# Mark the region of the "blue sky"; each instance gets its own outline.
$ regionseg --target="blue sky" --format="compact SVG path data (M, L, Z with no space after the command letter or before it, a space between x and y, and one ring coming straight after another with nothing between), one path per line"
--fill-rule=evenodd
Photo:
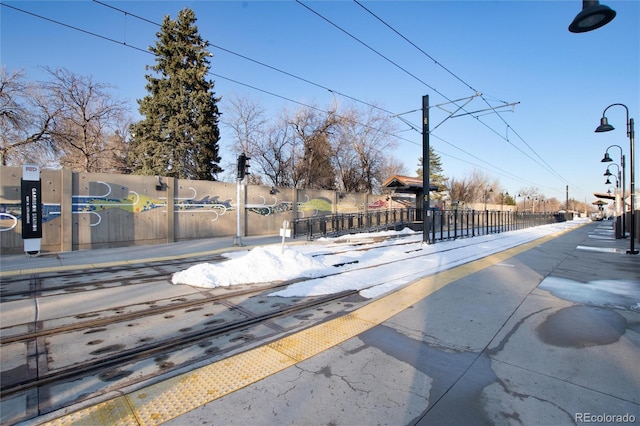
M600 29L582 34L569 33L567 27L582 7L582 0L552 1L360 1L235 1L77 1L0 1L1 61L9 70L23 69L31 81L45 78L40 67L63 68L113 86L114 96L130 101L132 111L137 112L136 100L145 96L145 65L154 65L153 56L141 51L154 44L159 27L135 16L160 24L165 14L175 18L179 10L187 6L195 11L200 34L213 45L212 69L217 95L222 97L221 112L225 113L225 99L241 96L260 102L273 117L286 108L293 111L300 106L286 99L323 108L333 103L348 104L350 100L321 87L379 106L396 114L417 110L402 116L419 128L422 95L429 94L431 106L481 93L464 108L470 112L505 103L518 103L515 108L475 118L471 115L448 119L432 132L431 142L441 157L446 175L461 179L476 169L496 180L511 194L535 186L545 196L564 200L566 184L571 198L591 203L594 192L606 192L602 155L609 145L621 145L629 163L629 142L625 130L625 108L612 106L606 114L617 130L602 134L593 133L605 108L612 103L625 103L635 121L640 118L640 1L601 0L618 13L614 20ZM421 134L399 121L402 140L393 155L404 163L410 176L414 173L421 153ZM235 155L230 151L231 135L223 126L221 146L224 167L231 170ZM259 65L222 49L253 59L317 84L310 84ZM430 109L432 128L448 116L442 109ZM86 31L80 31L13 9L9 5ZM619 163L620 150L612 147L610 154Z

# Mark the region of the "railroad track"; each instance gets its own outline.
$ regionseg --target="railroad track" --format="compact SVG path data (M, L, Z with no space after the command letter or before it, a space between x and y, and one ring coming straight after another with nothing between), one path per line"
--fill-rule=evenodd
M155 262L141 265L127 265L95 268L89 271L85 270L37 273L3 278L0 284L0 303L37 297L44 297L57 293L68 293L103 289L107 287L133 285L153 281L159 279L191 265L206 262L220 262L226 260L225 256L217 255L204 258L183 259L172 261Z
M75 382L91 381L94 390L80 393L77 399L62 399L39 405L39 410L46 412L61 408L81 400L149 379L156 375L242 349L245 345L254 345L338 315L367 302L359 293L362 289L321 296L276 299L270 294L308 277L284 282L246 284L231 288L201 289L186 296L152 300L140 305L130 305L73 315L67 324L49 326L45 323L35 322L28 331L15 331L10 328L1 328L0 343L3 348L24 346L36 348L30 356L38 359L37 370L24 375L3 375L0 396L3 400L30 394L55 395L57 388ZM407 255L403 258L341 268L338 263L334 272L312 279L332 277L406 261L481 244L477 241L435 253L423 251L421 242L400 240L392 242L330 247L330 251L317 252L313 256L330 256L348 251L369 250L384 246L402 247ZM137 276L135 283L150 283L169 286L171 273L204 260L176 261L168 271L165 261L162 265L129 265L118 268L118 272ZM115 271L113 267L106 269L22 277L23 281L44 278L48 280L64 279L66 284L77 290L88 285L82 279L91 281L92 289L98 290L121 284L122 278L107 278L105 283L86 275L107 276ZM59 355L63 351L77 352L77 359L66 360ZM44 299L55 293L39 293L34 289L29 298ZM65 291L65 284L58 284L56 291ZM83 338L83 343L67 348ZM205 261L220 261L224 258L214 258ZM146 368L143 374L132 373ZM153 369L142 366L154 365Z
M42 375L35 379L25 380L7 385L3 385L0 389L0 399L17 393L62 381L70 381L90 375L98 374L107 369L112 369L131 362L178 350L198 343L204 340L213 339L219 336L242 330L257 324L277 318L301 312L357 294L357 291L347 291L305 301L289 307L279 309L231 323L183 334L179 336L158 342L149 343L141 346L120 351L113 355L77 364L65 369ZM84 328L89 328L97 326L92 323L92 325L85 325ZM60 332L52 329L49 334ZM39 333L37 337L43 337ZM16 336L22 340L22 336Z

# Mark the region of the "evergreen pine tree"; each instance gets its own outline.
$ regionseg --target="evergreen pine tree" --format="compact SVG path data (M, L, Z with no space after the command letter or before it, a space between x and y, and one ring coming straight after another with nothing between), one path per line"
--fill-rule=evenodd
M129 158L130 165L134 173L146 175L159 175L186 179L215 180L218 173L222 171L219 165L219 113L217 104L220 99L215 97L213 81L205 79L211 66L208 59L211 55L207 50L208 42L203 40L197 31L195 12L186 8L180 11L176 20L165 17L155 46L149 49L156 57L156 65L146 68L154 71L155 75L146 74L148 95L138 101L140 114L144 117L141 121L132 125Z
M444 190L446 184L447 178L443 173L443 169L441 159L439 155L434 152L433 146L429 146L429 155L430 163L429 161L430 177L429 175L431 185L436 185ZM420 157L418 166L420 167L416 171L418 177L423 177L423 159L424 158Z

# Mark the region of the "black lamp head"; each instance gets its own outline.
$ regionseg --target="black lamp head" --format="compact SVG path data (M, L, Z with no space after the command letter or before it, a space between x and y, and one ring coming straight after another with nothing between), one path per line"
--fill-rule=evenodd
M604 5L600 5L598 0L583 0L583 9L574 19L569 27L569 31L575 33L581 33L591 31L601 27L612 21L616 15L615 11Z
M610 178L607 178L606 182L604 183L607 184L611 184Z
M610 176L613 174L609 171L608 167L607 169L603 175L604 176Z
M603 159L602 158L601 162L611 162L613 161L609 155L608 152L605 152Z
M605 132L609 131L614 130L613 126L609 124L607 118L603 116L600 121L601 121L600 125L595 129L595 132Z

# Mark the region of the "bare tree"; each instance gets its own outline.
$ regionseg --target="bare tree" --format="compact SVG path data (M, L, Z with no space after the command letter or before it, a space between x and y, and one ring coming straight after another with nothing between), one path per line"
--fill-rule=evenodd
M248 178L251 183L258 184L262 183L262 177L259 172L265 173L265 170L260 171L256 165L268 165L261 156L263 152L269 154L268 150L261 149L264 144L266 136L265 131L267 125L268 125L264 109L260 104L245 97L230 97L228 103L228 109L226 114L222 118L222 123L231 129L235 137L229 144L229 150L237 155L244 153L251 158L251 171ZM233 167L234 174L237 168Z
M495 203L495 201L501 202L502 198L498 195L501 193L501 186L497 180L491 180L486 174L474 168L467 176L460 178L452 177L448 179L446 186L447 190L452 201L463 202L467 204L474 203Z
M4 66L0 70L0 165L17 165L27 163L35 163L42 166L50 164L53 158L53 149L49 136L49 132L57 112L47 101L36 85L26 82L24 73L20 71L8 72Z
M294 170L294 159L293 142L290 132L290 128L282 122L281 123L270 127L266 132L264 138L255 145L254 154L256 164L272 186L295 187Z
M516 196L516 201L517 205L519 204L521 209L527 211L537 211L537 201L544 199L538 187L527 187L525 188L520 188Z
M382 182L391 175L402 173L405 167L391 154L398 144L393 134L395 129L388 116L375 107L362 111L352 106L343 112L338 113L336 103L328 108L326 112L312 106L300 108L292 113L285 109L274 123L268 125L264 109L259 105L245 98L233 99L228 102L229 109L223 123L233 130L235 137L229 148L234 153L246 152L251 158L252 173L250 180L255 183L260 176L273 185L307 188L339 189L345 191L380 191Z
M227 111L223 118L223 124L230 128L235 136L229 145L230 151L238 155L244 151L251 159L251 173L248 180L253 184L266 182L274 186L289 187L293 186L293 142L285 119L281 117L276 124L270 124L266 118L264 108L258 103L247 98L229 98Z
M130 120L128 109L123 101L116 100L108 93L109 85L94 82L91 77L79 76L65 69L53 70L46 68L53 80L43 83L43 87L47 94L47 99L57 112L49 132L50 137L55 146L61 153L60 162L62 166L76 171L97 172L109 172L126 170L126 163L121 162L125 155L127 133L123 124Z
M229 108L225 116L222 120L225 125L231 128L236 138L232 142L232 150L239 155L242 151L249 155L253 154L252 151L253 145L264 137L264 130L267 124L264 108L259 104L245 97L229 98Z
M294 158L294 186L305 188L328 189L335 189L335 171L332 163L333 151L330 140L332 132L339 123L339 119L335 112L335 108L331 108L327 113L321 112L318 108L304 107L297 111L294 115L290 115L285 119L287 124L292 129ZM302 152L297 151L301 148Z
M390 155L386 156L382 165L380 168L380 177L382 182L386 181L390 177L394 175L406 175L408 172L406 166L402 162L402 161L393 156ZM376 188L374 188L375 193Z
M472 185L468 178L462 178L460 179L453 177L447 181L447 188L451 200L466 204L472 202L474 198L474 195L472 189Z
M360 191L371 192L379 190L383 181L389 177L388 171L394 160L392 153L397 147L397 140L394 135L395 127L389 116L373 106L366 110L360 110L351 105L346 111L341 111L339 126L336 134L333 139L334 143L335 163L341 188L347 191Z

